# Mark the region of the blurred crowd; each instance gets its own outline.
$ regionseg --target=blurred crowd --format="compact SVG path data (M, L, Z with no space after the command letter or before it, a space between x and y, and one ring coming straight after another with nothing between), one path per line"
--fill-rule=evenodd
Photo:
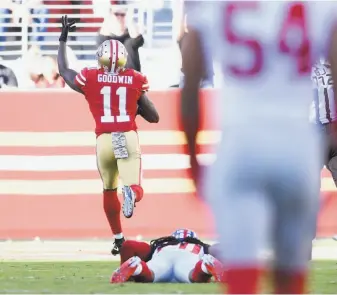
M143 21L134 19L134 10L128 7L136 7L137 3L162 13L171 26L171 35L170 46L174 43L178 50L182 46L184 35L188 33L187 17L183 11L183 1L138 0L128 1L94 0L0 0L0 88L16 87L23 88L60 88L67 87L58 73L56 58L58 35L59 30L57 22L59 17L63 14L67 14L78 23L85 24L77 27L77 33L70 36L67 50L70 67L78 71L85 65L94 65L94 50L104 41L110 39L117 39L125 45L129 54L127 67L140 71L144 68L141 64L142 59L139 52L142 47L147 45L143 34L147 29ZM183 69L179 66L180 60L177 66L171 64L177 74L178 78L170 87L183 87ZM213 87L213 77L206 77L200 87ZM165 3L170 3L169 9L163 9ZM154 16L145 14L145 19ZM163 43L163 47L170 47ZM85 17L92 14L91 18ZM159 17L159 22L164 22ZM87 39L91 40L89 45Z

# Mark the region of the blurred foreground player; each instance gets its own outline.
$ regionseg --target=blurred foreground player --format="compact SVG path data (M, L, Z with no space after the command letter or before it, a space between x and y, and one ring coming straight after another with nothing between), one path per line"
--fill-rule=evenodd
M144 75L132 69L125 69L127 58L127 53L123 44L115 40L109 40L102 43L97 51L98 67L85 68L79 73L69 68L66 58L66 44L68 32L74 30L74 21L69 23L66 15L62 20L62 32L59 40L58 63L60 74L71 88L80 93L84 94L96 124L96 146L97 166L103 182L103 197L104 209L113 234L115 238L114 246L112 250L113 255L117 255L124 240L120 217L121 206L117 195L118 175L123 183L122 193L124 198L123 213L125 217L130 218L133 214L135 203L140 201L143 196L143 189L141 185L141 156L136 124L135 120L137 113L141 114L148 122L157 123L159 119L156 109L145 93L149 87L147 79Z
M159 238L148 243L129 240L124 242L121 251L121 266L112 274L111 283L122 283L131 280L138 282L146 282L150 283L163 282L198 283L208 283L213 276L215 281L220 281L223 275L223 268L221 264L211 253L217 251L211 251L211 246L198 239L196 233L187 229L178 229L169 236Z
M190 150L193 175L198 187L200 175L195 146L199 121L198 85L204 68L208 68L208 57L213 54L220 64L223 74L223 85L220 102L224 104L221 115L222 140L218 148L217 159L208 176L207 194L214 213L222 247L223 262L228 270L227 281L228 293L239 294L258 293L260 276L265 266L259 254L269 241L273 248L275 257L272 267L275 293L304 293L306 289L308 254L311 248L312 228L318 203L321 147L317 130L307 118L312 92L310 79L311 67L320 54L326 55L329 50L334 77L337 69L337 32L334 27L336 10L334 2L252 1L222 1L211 3L207 1L187 1L187 7L196 18L190 23L190 31L183 49L183 65L185 69L185 84L182 91L181 108L184 126ZM209 42L204 42L213 30L213 47ZM211 18L214 28L208 28Z

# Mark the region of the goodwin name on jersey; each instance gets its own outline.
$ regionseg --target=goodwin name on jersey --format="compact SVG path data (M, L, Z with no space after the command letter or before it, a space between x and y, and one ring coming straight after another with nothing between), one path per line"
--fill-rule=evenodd
M311 108L310 120L315 123L319 123L324 124L332 122L337 120L336 111L335 113L336 108L334 98L333 87L333 83L330 64L324 59L320 59L320 61L315 64L312 69L312 79L314 91L314 96Z
M133 84L133 77L131 76L121 76L110 74L99 74L97 77L97 82L104 83L112 83L129 84Z

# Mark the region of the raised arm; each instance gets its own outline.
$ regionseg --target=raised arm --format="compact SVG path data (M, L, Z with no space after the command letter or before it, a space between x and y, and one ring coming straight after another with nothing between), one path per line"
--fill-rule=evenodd
M75 83L75 78L78 73L74 70L69 68L66 51L66 43L68 35L68 32L72 32L75 31L76 27L75 25L75 21L69 22L68 21L67 16L63 16L61 21L62 23L62 30L61 35L59 39L60 42L58 50L58 55L57 59L59 72L62 77L65 81L68 86L74 90L82 94L83 94L83 92Z
M138 49L138 48L143 46L144 44L144 39L142 35L139 30L138 25L137 27L134 23L130 23L128 26L128 33L130 37L130 40L128 41L134 49Z

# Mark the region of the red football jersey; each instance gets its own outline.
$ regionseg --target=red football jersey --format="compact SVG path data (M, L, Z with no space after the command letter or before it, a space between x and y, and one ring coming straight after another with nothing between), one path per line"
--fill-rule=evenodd
M102 69L92 68L84 68L75 78L76 84L84 93L96 125L95 131L97 136L103 133L118 132L126 132L132 130L136 130L137 126L135 120L139 98L143 91L147 91L149 87L147 78L142 74L132 69L126 69L118 74L106 73Z

